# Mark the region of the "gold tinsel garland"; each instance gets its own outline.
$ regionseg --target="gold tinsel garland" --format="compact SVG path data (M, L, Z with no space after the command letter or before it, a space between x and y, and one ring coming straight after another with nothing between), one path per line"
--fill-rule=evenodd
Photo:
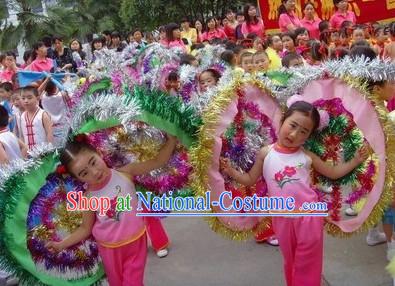
M213 150L215 139L213 135L217 125L221 119L221 114L226 110L229 105L237 96L236 90L246 85L254 85L264 92L273 96L269 90L255 77L244 81L238 74L231 84L219 92L212 101L202 117L203 123L199 130L197 143L189 152L189 156L194 167L194 178L191 186L195 191L196 196L200 196L204 197L205 192L209 189L208 178L208 170L212 162ZM236 231L229 228L216 217L210 217L205 219L213 231L217 232L227 238L235 240L245 240L256 233L268 228L271 221L270 217L263 217L260 223L253 229L246 231Z
M256 86L265 92L271 94L266 88L261 81L255 78L243 81L239 76L228 86L217 95L211 103L203 117L203 124L200 129L196 146L190 150L190 155L191 161L195 167L195 179L192 186L195 191L197 196L203 196L208 187L208 169L212 159L212 150L214 143L214 138L213 136L216 126L220 120L220 116L226 109L229 104L237 95L235 91L243 85L251 84ZM350 77L342 77L341 79L351 87L357 89L363 96L371 101L374 106L382 125L384 134L386 141L387 168L386 169L384 189L380 198L367 219L359 229L351 233L344 233L337 225L328 222L325 227L328 233L335 236L348 237L355 233L359 233L375 225L381 218L386 208L392 201L393 196L392 189L394 183L395 159L395 125L388 117L388 113L383 101L379 99L376 95L368 92L366 83ZM234 240L245 240L257 231L266 229L271 219L265 216L257 228L249 231L235 231L228 228L217 217L212 217L207 219L210 226L214 231ZM377 159L374 164L378 166Z
M383 101L375 94L369 92L367 88L367 83L351 77L349 76L345 76L340 78L349 86L359 91L366 99L370 100L376 111L384 133L386 144L386 164L384 189L378 202L375 206L362 226L355 231L350 233L345 233L336 225L332 223L327 223L325 227L328 233L335 236L344 237L349 237L354 234L362 232L374 226L379 222L388 206L392 202L393 196L394 175L395 169L395 126L388 116L388 112Z

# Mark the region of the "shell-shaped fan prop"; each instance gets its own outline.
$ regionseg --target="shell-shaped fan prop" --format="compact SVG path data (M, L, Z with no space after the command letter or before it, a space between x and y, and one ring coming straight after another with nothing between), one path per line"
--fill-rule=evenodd
M255 194L260 197L267 195L267 187L262 177L256 184L248 188L240 185L221 171L220 160L229 159L233 167L243 172L248 172L254 163L257 152L263 147L276 141L282 113L280 106L261 82L253 79L244 80L236 79L221 91L213 99L202 116L203 124L200 130L196 147L192 149L190 153L196 177L193 186L197 195L204 196L205 191L210 190L211 196L211 201L218 201L222 193L226 191L231 193L233 198L238 197L252 196ZM209 223L213 230L233 239L244 239L254 233L258 233L270 227L270 220L257 217L245 216L240 212L240 216L218 216L209 218ZM212 206L212 213L227 213L216 206ZM228 196L223 201L226 206L232 205Z
M381 219L383 212L390 202L393 177L394 147L393 124L387 116L384 104L377 96L368 93L366 89L356 83L348 82L335 78L312 80L301 92L301 99L313 104L317 109L326 111L329 115L329 123L327 127L314 134L306 143L305 148L315 153L329 164L336 164L350 161L364 144L371 148L371 154L367 160L348 174L337 180L331 180L313 171L313 182L325 191L319 192L320 200L327 203L331 223L327 223L327 230L330 234L339 235L344 235L372 227ZM341 214L348 205L354 205L359 208L357 217L349 219Z

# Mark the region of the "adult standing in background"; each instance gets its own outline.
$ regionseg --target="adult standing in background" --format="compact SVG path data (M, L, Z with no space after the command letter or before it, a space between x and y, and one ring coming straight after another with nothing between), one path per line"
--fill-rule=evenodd
M303 11L304 11L304 17L301 21L302 26L308 30L310 38L319 40L320 38L319 24L321 20L316 14L314 6L312 2L309 2L305 3Z
M216 38L221 39L226 39L226 35L224 31L222 29L218 29L216 23L215 19L214 17L210 17L207 19L206 26L207 30L201 35L201 42L208 41L210 41Z
M181 35L181 39L183 38L187 39L190 45L197 43L197 32L195 28L191 28L190 25L190 21L186 17L181 20L181 29L182 27Z
M238 23L236 19L236 15L231 9L227 10L226 14L225 14L227 21L226 25L224 25L224 31L228 39L236 39L236 31L235 33L236 28L238 25Z
M55 60L56 64L56 71L61 71L59 70L66 71L70 71L73 67L73 65L75 65L73 60L72 51L68 48L63 46L63 39L60 37L55 37L53 38L54 48L53 59Z
M243 10L244 14L244 18L245 20L241 27L241 31L245 39L250 34L256 34L259 38L264 39L265 35L264 26L263 20L259 17L257 15L257 11L255 6L251 4L246 4Z
M332 16L330 19L330 23L332 28L338 30L340 29L343 22L346 21L350 21L354 26L356 23L356 17L353 11L348 11L348 0L333 0L333 2L336 8L336 12Z
M279 25L281 32L293 32L296 28L301 27L302 27L300 20L296 14L295 11L296 6L295 5L295 0L282 0L282 4L279 8Z

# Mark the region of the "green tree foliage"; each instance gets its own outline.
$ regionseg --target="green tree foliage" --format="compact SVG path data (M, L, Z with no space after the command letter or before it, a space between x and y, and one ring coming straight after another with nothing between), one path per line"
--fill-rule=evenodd
M4 51L15 48L21 40L27 48L46 35L56 35L63 36L66 41L72 38L84 39L89 33L99 33L105 30L116 30L126 33L137 27L145 31L149 31L161 25L171 22L179 22L181 18L187 16L193 19L205 20L209 16L214 15L223 16L227 9L241 6L249 0L236 0L232 1L224 0L120 0L58 0L57 5L47 8L47 15L37 14L35 8L41 5L41 0L0 0L0 46L0 50ZM18 24L14 25L6 21L5 4L12 5L18 20Z
M187 16L194 20L199 19L204 21L209 16L213 15L222 17L229 8L234 9L248 2L255 2L253 1L237 0L233 1L223 0L167 0L152 0L148 1L140 0L122 0L119 14L125 27L142 27L148 30L170 22L179 22L183 17Z

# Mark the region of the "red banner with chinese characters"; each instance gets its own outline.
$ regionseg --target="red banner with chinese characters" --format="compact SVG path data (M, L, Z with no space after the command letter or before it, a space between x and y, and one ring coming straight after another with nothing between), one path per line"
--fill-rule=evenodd
M395 0L349 0L349 9L356 14L358 23L363 23L386 20L395 20ZM261 14L264 20L266 30L274 29L278 29L278 8L281 4L281 0L258 0ZM302 8L306 2L312 2L315 6L318 16L322 19L328 20L335 11L333 0L296 0L297 12L299 17L303 19L303 13Z

